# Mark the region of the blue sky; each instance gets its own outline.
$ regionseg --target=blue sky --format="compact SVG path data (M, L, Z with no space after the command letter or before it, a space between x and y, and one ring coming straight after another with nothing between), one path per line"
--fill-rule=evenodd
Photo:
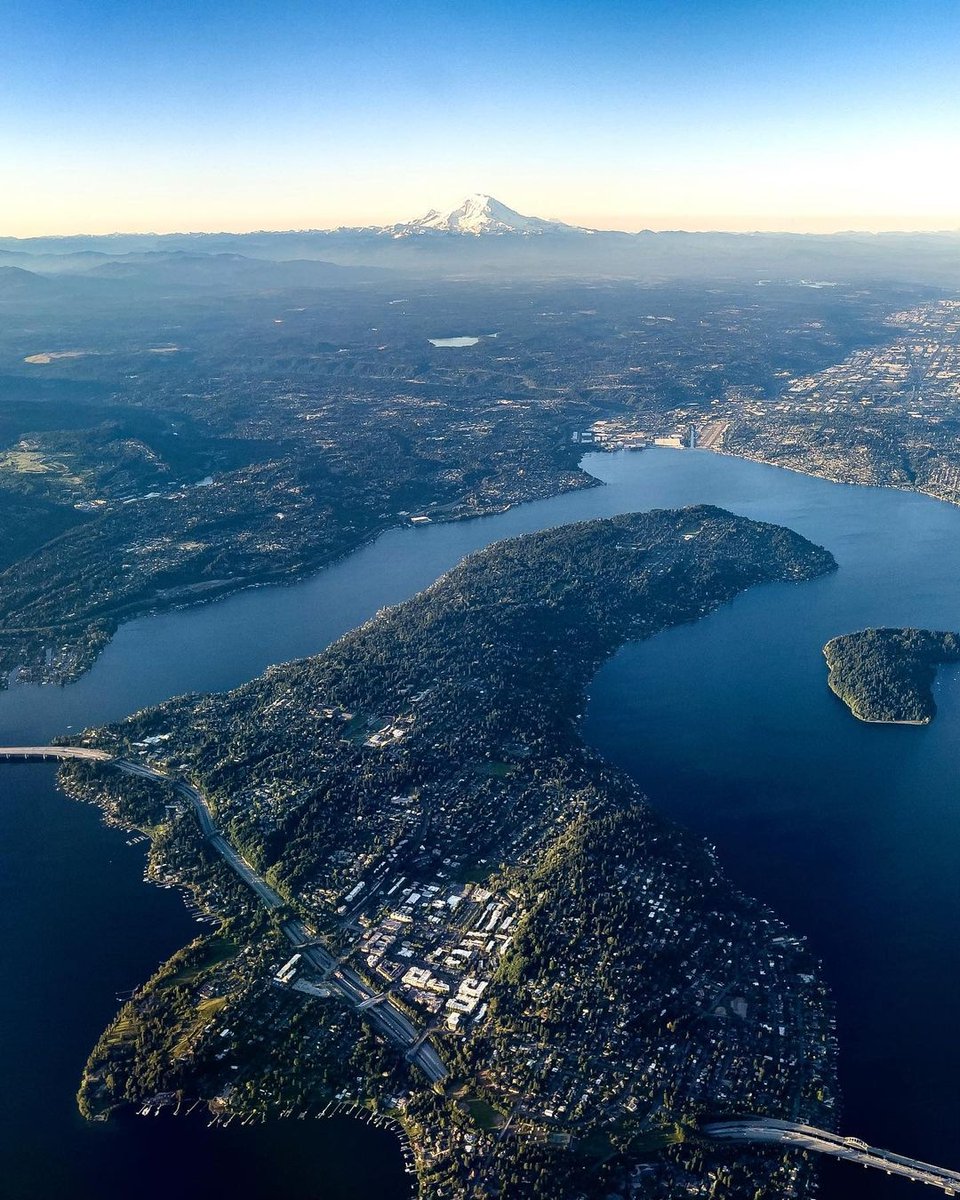
M290 228L405 219L474 191L488 191L520 210L604 227L773 228L960 227L960 4L956 0L785 2L698 0L569 3L564 0L314 3L255 0L0 2L0 234L126 230Z

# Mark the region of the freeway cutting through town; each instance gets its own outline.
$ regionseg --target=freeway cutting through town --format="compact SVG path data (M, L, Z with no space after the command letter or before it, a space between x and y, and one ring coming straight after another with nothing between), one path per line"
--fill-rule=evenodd
M746 1117L735 1120L704 1125L702 1132L714 1139L743 1142L773 1143L828 1155L936 1187L951 1196L960 1194L960 1173L869 1146L861 1140L803 1124L760 1117Z
M388 998L374 993L353 970L343 964L300 918L291 917L279 926L288 941L323 978L325 983L358 1010L385 1037L399 1046L411 1062L418 1066L432 1083L438 1083L447 1077L447 1069L435 1048L426 1037L426 1031L418 1029ZM207 801L199 789L187 781L94 748L49 745L25 747L0 747L0 761L84 760L98 762L122 772L168 785L192 807L205 839L229 867L256 895L268 911L281 910L286 902L236 850L219 830Z

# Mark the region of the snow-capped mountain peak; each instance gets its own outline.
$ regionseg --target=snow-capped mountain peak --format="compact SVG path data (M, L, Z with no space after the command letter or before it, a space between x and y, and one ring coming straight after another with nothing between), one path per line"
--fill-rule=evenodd
M430 231L471 235L508 234L536 235L550 232L571 231L577 228L560 222L525 216L487 194L476 193L467 197L457 208L444 212L434 209L414 221L393 227L395 235L400 236Z

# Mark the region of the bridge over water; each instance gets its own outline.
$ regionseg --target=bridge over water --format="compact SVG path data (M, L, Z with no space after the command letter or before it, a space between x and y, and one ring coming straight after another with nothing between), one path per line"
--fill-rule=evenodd
M0 747L0 761L34 761L79 759L106 762L112 761L114 756L103 750L83 747L46 745L48 746L18 746Z
M948 1196L960 1195L960 1173L866 1145L862 1140L803 1124L762 1117L747 1117L704 1125L702 1132L715 1140L772 1144L829 1155L939 1188ZM386 1037L400 1045L434 1083L447 1077L447 1069L429 1040L388 999L372 992L351 970L340 963L319 940L312 937L299 919L293 917L281 926L290 943L324 975L328 983L366 1016ZM0 762L80 759L106 763L124 772L170 784L193 807L204 835L230 868L255 892L268 910L282 908L284 901L220 833L204 796L194 785L94 748L49 745L45 746L0 746Z
M744 1117L736 1120L707 1124L702 1129L703 1133L717 1140L774 1144L828 1155L936 1187L951 1196L960 1194L960 1173L869 1146L860 1139L831 1132L808 1125L762 1117Z
M399 1046L433 1084L442 1081L448 1074L445 1065L424 1031L418 1029L388 997L370 1005L375 995L363 981L312 935L297 917L282 922L281 929L289 942L325 978L326 982L356 1009L361 1011L380 1033ZM284 908L284 901L220 832L207 801L200 790L187 781L115 756L101 749L71 746L0 746L0 762L59 760L83 760L99 762L125 773L167 784L192 805L204 837L230 868L257 896L266 909L274 911Z

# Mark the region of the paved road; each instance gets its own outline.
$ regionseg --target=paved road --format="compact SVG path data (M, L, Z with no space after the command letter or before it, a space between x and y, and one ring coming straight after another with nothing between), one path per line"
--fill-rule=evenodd
M25 761L79 759L107 762L111 761L113 756L103 750L80 747L36 746L11 746L9 747L0 747L0 761Z
M803 1124L760 1117L745 1117L738 1120L708 1124L701 1131L714 1139L778 1144L816 1152L843 1159L938 1188L948 1195L960 1195L960 1173L869 1146L859 1139L834 1133Z
M0 747L0 761L21 761L81 759L103 762L124 773L168 784L192 806L205 839L227 864L255 893L270 912L282 908L285 902L227 840L219 831L203 793L188 782L127 760L116 758L102 750L75 747L41 746L37 747ZM291 918L280 926L288 941L324 978L326 983L356 1008L376 996L352 969L340 963L331 951L311 933L299 918ZM437 1051L424 1035L387 997L375 1004L362 1009L365 1018L388 1039L399 1045L432 1082L441 1082L449 1074Z

